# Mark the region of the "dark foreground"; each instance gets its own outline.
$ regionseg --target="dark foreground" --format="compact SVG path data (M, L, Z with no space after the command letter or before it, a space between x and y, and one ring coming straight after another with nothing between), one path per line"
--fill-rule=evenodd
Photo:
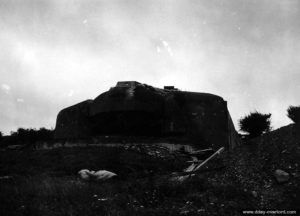
M186 167L188 158L175 154L162 157L151 156L137 151L120 148L105 147L91 148L66 148L32 151L28 150L16 151L0 151L0 176L12 176L12 178L0 180L0 215L47 215L51 216L60 215L196 215L242 215L242 210L297 210L299 202L299 142L293 141L294 145L280 147L283 154L275 152L276 146L273 142L272 150L267 154L261 152L262 148L246 146L238 150L229 158L224 157L211 163L199 174L183 182L170 182L169 178L173 172L179 171ZM117 173L120 178L102 183L96 182L85 182L77 178L77 172L84 168L96 170L105 169ZM277 184L272 172L277 168L283 169L290 173L291 179L283 184ZM271 143L270 138L267 137L256 142L267 148L263 142ZM221 163L225 168L220 167Z

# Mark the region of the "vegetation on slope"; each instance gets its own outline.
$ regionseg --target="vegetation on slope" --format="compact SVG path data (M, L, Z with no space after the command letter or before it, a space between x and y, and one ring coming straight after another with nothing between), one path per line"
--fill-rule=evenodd
M224 157L220 160L215 160L209 163L205 170L211 170L221 163L226 165L225 169L203 172L183 182L168 181L170 176L186 167L188 158L177 155L161 158L122 148L95 147L77 148L64 148L49 150L0 151L0 176L14 176L10 179L1 179L0 184L0 215L123 215L241 215L242 210L260 209L295 210L299 202L300 193L299 188L299 145L300 140L299 125L292 124L254 139L232 152L230 157ZM102 183L81 181L77 177L77 171L84 168L97 170L104 169L115 172L119 175L119 179ZM283 184L278 184L273 176L276 169L282 169L290 174L290 180Z

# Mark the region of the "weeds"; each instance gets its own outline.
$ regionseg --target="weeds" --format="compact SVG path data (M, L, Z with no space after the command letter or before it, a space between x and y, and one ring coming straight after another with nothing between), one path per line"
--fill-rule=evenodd
M247 205L248 194L238 185L234 185L230 182L219 185L212 180L207 173L190 178L181 183L169 181L172 172L180 170L186 165L180 159L174 160L159 159L116 148L78 148L74 149L59 149L44 151L4 152L0 152L0 175L13 175L12 179L0 182L0 215L60 216L62 215L71 216L107 215L111 216L134 215L140 216L147 215L173 215L239 215L238 207ZM121 177L117 180L99 183L80 181L76 175L81 168L97 169L106 169L116 173Z

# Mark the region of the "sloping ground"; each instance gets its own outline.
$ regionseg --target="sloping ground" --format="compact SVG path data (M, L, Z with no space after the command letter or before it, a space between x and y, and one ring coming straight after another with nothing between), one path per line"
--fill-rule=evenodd
M239 148L228 163L229 164L227 172L220 178L226 181L230 181L235 182L243 188L245 192L251 193L255 199L257 209L299 209L300 197L300 186L299 188L300 178L299 168L300 162L300 125L291 124L254 139L247 142ZM277 169L283 170L289 174L290 178L288 182L281 184L276 181L274 174Z
M130 149L118 148L64 148L49 150L27 151L6 151L0 152L0 176L8 175L13 176L12 180L6 180L0 181L0 215L76 215L80 216L87 215L171 215L242 215L242 210L298 210L300 192L299 188L300 140L299 126L294 124L279 129L242 145L228 156L224 154L208 163L199 174L183 182L173 182L169 180L173 172L180 171L188 165L186 161L191 159L179 155L168 155L168 151L154 147L141 149L133 145ZM95 169L105 169L115 172L121 177L118 181L101 183L80 181L76 176L77 171L83 168ZM291 174L288 182L279 185L274 176L275 169L281 169ZM215 169L223 166L223 161L227 168Z

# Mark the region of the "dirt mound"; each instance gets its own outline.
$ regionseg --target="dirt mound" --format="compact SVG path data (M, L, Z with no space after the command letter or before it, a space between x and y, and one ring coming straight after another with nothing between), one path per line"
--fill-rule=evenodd
M232 180L238 184L250 193L254 194L258 206L256 207L267 209L295 209L299 203L300 191L299 182L300 172L299 174L300 156L300 124L291 124L244 143L234 154L228 163L230 164L226 177L222 180ZM289 174L289 181L280 184L276 181L275 174L278 169L285 171Z
M282 169L289 173L293 176L297 177L299 175L300 155L300 124L292 124L266 134L265 135L249 141L246 144L248 149L250 153L255 153L257 158L260 162L264 161L263 171L274 173L275 169Z

